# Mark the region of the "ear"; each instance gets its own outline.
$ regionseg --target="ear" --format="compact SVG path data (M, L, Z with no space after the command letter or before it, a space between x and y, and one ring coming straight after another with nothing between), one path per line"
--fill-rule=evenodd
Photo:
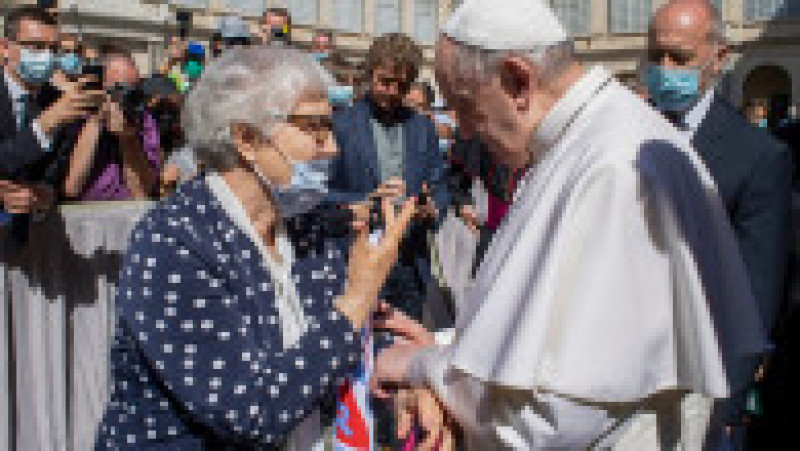
M255 136L251 128L247 124L241 123L232 123L230 127L231 138L241 158L247 161L252 161L255 157L255 148L254 144L255 140Z
M8 61L9 57L8 55L10 42L8 38L7 37L3 37L1 38L0 39L0 55L2 55L4 66Z
M532 90L533 68L523 60L519 58L513 57L505 60L501 63L499 70L501 87L517 106L518 109L527 109L530 96Z
M729 56L730 48L727 44L718 44L715 53L715 72L720 73L724 67Z

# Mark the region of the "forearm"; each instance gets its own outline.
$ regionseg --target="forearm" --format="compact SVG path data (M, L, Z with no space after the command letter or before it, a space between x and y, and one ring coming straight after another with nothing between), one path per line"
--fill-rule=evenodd
M131 192L134 199L146 199L154 192L156 179L155 171L148 159L142 147L142 143L134 133L124 133L120 138L120 142L122 158L122 164L125 183Z
M83 190L87 181L96 153L99 141L101 127L98 121L94 120L90 120L83 127L76 142L70 158L68 168L63 187L65 196L69 198L78 197Z

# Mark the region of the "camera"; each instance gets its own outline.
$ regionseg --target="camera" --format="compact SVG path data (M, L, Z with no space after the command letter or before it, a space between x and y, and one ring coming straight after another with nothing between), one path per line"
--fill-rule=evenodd
M139 124L143 116L146 104L146 98L142 89L138 86L128 86L121 84L117 84L109 89L108 93L112 100L117 103L122 107L123 113L127 121L133 124Z
M103 65L99 64L86 64L82 66L81 77L90 76L94 79L92 81L85 84L85 89L90 90L102 90L104 83L104 69Z

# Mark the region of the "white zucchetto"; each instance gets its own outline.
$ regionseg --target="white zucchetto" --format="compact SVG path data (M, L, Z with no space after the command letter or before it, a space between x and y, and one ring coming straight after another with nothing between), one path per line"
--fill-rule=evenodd
M527 50L538 47L556 44L568 40L568 34L551 8L542 0L465 0L452 14L442 29L442 33L458 42L488 50Z

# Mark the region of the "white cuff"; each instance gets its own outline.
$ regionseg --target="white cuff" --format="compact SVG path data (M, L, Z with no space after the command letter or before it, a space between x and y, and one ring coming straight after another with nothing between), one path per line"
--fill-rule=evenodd
M51 152L51 141L49 137L44 133L39 124L38 120L34 120L31 124L32 131L36 137L39 144L44 152Z
M422 350L415 355L412 360L407 371L406 378L409 383L414 386L421 386L428 385L429 381L429 371L431 371L430 364L445 360L442 358L436 359L437 356L441 348L438 346L433 346Z
M441 346L448 346L452 344L455 340L456 332L456 328L445 328L435 332L434 335L436 345Z

